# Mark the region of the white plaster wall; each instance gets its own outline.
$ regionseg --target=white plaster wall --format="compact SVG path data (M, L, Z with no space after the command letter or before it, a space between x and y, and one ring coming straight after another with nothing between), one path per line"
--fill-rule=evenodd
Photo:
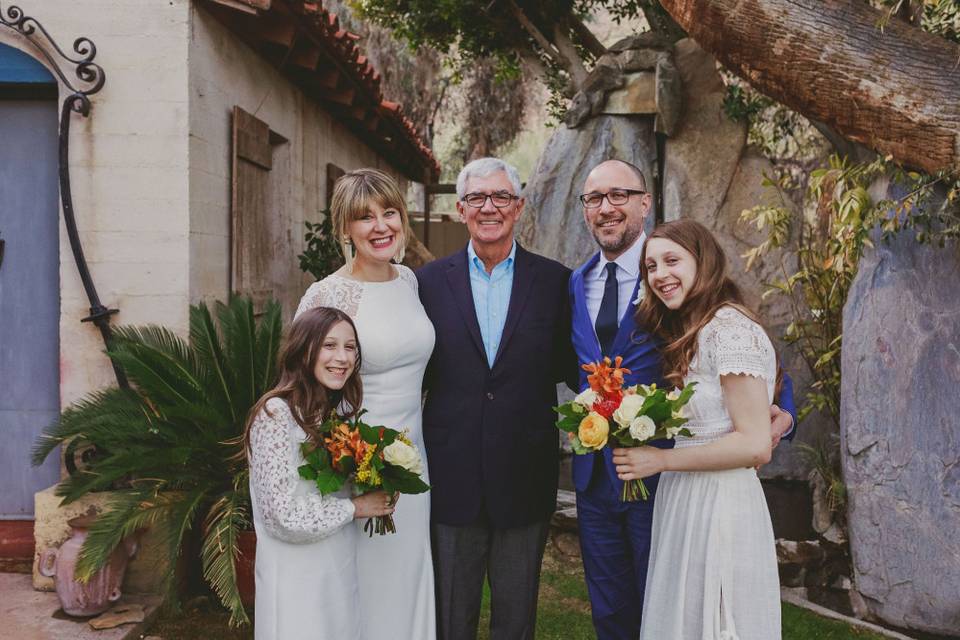
M257 117L289 141L275 148L271 182L282 187L274 199L275 212L294 247L293 256L303 251L303 220L317 221L326 200L326 163L331 162L346 170L367 166L377 167L399 178L399 173L310 99L202 8L194 5L191 14L189 57L189 107L190 301L227 299L229 283L231 162L231 115L234 104ZM289 319L310 278L301 273L295 259L273 267L289 274L289 286L274 292Z
M121 309L113 324L159 323L185 333L188 321L189 279L187 148L187 68L189 0L45 0L16 3L45 26L61 47L67 50L78 36L88 36L97 46L96 62L106 70L106 86L92 98L91 117L71 116L70 165L75 210L83 247L101 301L108 307ZM61 306L61 405L65 407L88 392L115 382L96 327L79 321L89 313L89 306L70 248L61 216L60 252ZM25 39L3 28L0 41L38 56Z

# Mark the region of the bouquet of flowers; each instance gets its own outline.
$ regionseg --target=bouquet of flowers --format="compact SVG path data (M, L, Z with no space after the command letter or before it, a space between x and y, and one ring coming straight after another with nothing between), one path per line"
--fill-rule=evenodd
M640 385L624 388L624 375L632 372L621 367L623 357L617 356L613 362L606 356L603 361L582 365L588 376L589 387L578 395L574 399L555 408L560 417L556 424L559 429L567 433L575 453L582 454L602 450L612 437L617 446L630 448L645 445L654 440L674 438L678 435L690 436L690 431L682 427L687 421L681 410L693 394L695 383L689 384L680 392L658 389L655 385ZM632 480L624 483L621 501L647 500L650 494L642 480Z
M323 438L320 447L310 441L300 445L305 464L297 468L301 477L315 482L322 495L330 494L340 489L348 481L352 481L359 495L381 489L388 493L416 494L426 492L430 487L421 479L424 469L421 454L403 432L381 426L371 426L362 421L364 410L351 420L345 420L334 413L317 429ZM396 531L392 515L369 518L363 527L370 535L392 533Z

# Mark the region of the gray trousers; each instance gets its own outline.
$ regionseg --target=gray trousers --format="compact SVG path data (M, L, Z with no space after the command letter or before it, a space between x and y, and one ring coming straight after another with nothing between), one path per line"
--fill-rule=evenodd
M541 565L549 528L549 522L541 522L526 526L507 529L495 529L484 516L467 526L432 525L438 624L438 640L473 640L477 638L484 577L488 575L491 597L491 619L490 640L533 640L534 636Z

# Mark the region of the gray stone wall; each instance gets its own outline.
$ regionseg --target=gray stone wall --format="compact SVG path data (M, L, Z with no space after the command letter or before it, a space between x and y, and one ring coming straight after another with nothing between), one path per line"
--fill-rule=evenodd
M856 586L872 615L893 625L939 633L960 633L960 394L960 253L956 246L941 249L918 245L908 232L887 245L881 242L864 256L844 309L841 438L843 469L848 492L849 531Z

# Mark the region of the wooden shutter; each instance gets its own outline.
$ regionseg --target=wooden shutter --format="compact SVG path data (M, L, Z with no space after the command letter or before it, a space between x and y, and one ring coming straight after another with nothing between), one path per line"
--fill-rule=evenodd
M233 116L232 202L231 217L231 292L252 297L257 312L261 311L265 302L271 299L281 302L286 316L291 314L302 292L300 288L301 275L296 258L297 246L293 235L300 232L291 209L291 182L289 149L277 150L287 139L270 130L268 125L238 107L234 107Z

